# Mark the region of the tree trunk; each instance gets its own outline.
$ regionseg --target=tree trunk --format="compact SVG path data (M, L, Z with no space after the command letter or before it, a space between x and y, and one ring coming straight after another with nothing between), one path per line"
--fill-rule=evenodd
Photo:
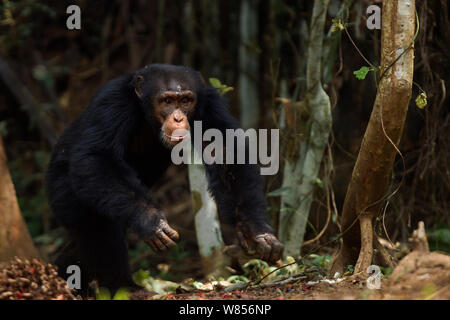
M207 188L207 180L205 170L202 164L195 164L193 163L188 165L189 177L191 194L195 219L195 226L198 245L203 267L203 273L207 276L213 272L219 270L224 261L222 249L224 245L221 232L216 203L210 194Z
M257 8L259 1L245 0L241 2L240 23L240 35L241 35L239 51L239 88L240 114L240 119L241 125L244 129L257 127L259 116L258 88L257 84L258 74L258 47L257 49L258 23Z
M313 14L311 20L306 77L307 85L307 92L305 102L301 104L301 108L308 107L311 113L308 123L308 136L306 141L301 142L300 149L296 158L288 159L285 165L282 186L285 190L282 195L279 230L280 239L285 245L284 255L298 257L303 240L310 208L313 200L316 183L324 151L326 147L331 126L331 120L330 99L322 87L321 76L322 60L318 55L322 54L325 22L329 0L315 0ZM291 116L286 114L286 120Z
M31 258L32 257L40 257L33 243L30 235L22 216L19 208L13 183L8 169L6 156L1 135L0 135L0 223L0 261L8 261L14 256Z
M384 264L392 265L392 261L378 241L373 230L373 220L378 214L388 192L388 185L396 153L393 143L398 144L401 137L411 95L413 76L413 66L414 53L413 48L407 51L394 65L387 69L410 45L414 39L415 23L415 0L390 0L383 1L382 24L382 47L381 68L383 76L380 80L373 110L362 143L347 191L343 207L341 226L343 235L343 243L339 253L332 262L330 272L331 276L336 272L342 273L348 265L355 265L355 273L365 272L367 268L372 262L375 246L381 260Z

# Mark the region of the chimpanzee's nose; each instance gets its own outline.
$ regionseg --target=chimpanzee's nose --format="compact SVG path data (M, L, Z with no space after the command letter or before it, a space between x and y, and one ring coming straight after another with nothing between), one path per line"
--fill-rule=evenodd
M177 110L173 114L173 118L175 121L176 122L182 122L184 118L182 112Z

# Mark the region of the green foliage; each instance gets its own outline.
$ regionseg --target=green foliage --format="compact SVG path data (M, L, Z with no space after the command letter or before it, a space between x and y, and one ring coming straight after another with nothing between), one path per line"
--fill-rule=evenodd
M106 288L103 287L96 290L96 300L111 300L111 296L110 291Z
M145 270L139 269L139 270L135 272L132 276L135 283L139 285L143 286L144 280L150 277L150 272L149 270Z
M311 254L307 256L309 257L307 258L312 259L311 264L314 265L322 267L325 267L331 260L331 256L327 255L323 255L323 256L316 254Z
M246 276L242 275L232 275L234 276L230 276L226 281L233 283L242 282L248 282L250 281Z
M0 134L1 136L6 137L8 133L7 123L4 119L3 121L0 121Z
M159 294L175 292L178 287L182 287L184 286L177 283L152 277L149 270L139 270L133 274L133 280L139 285L143 286L146 290L158 293ZM184 287L185 290L190 288Z
M309 254L309 255L305 257L302 261L303 265L302 266L301 271L304 271L311 275L315 274L317 276L324 277L327 273L327 266L330 262L331 260L331 256L327 255Z
M120 288L111 299L111 296L110 291L106 288L102 287L96 290L96 300L130 300L130 295L128 290L124 288Z
M113 298L113 300L130 300L130 295L128 290L124 288L120 288L115 294Z
M138 241L136 245L131 248L130 247L128 252L129 256L129 259L132 260L138 259L140 257L146 252L148 252L149 248L147 244L146 243L142 241ZM145 269L146 269L150 268L149 259L139 259L140 261L136 266L136 268Z
M28 40L41 31L50 20L54 20L58 17L58 12L54 7L35 0L22 0L16 1L6 0L1 2L0 3L0 21L2 22L0 25L8 32L1 32L2 36L0 38L0 49L3 53L7 53L11 50L21 47L26 46Z
M356 76L356 78L360 80L364 80L369 72L371 71L375 71L375 69L374 68L370 68L366 66L364 66L357 70L352 73Z
M157 256L157 253L152 253L147 259L139 259L143 255L147 255L149 248L145 242L139 241L133 249L129 248L129 254L130 260L138 259L139 261L138 265L133 266L137 269L146 270L146 274L142 274L142 277L146 278L152 275L157 278L160 278L164 280L177 281L184 279L183 274L183 270L185 270L185 263L191 254L191 252L185 248L186 246L186 241L181 240L168 254L164 255L165 258L163 263L159 263L156 267L151 263L153 255ZM141 282L137 279L134 281L139 284Z
M320 178L316 177L315 182L316 185L322 189L324 189L324 184L322 180Z
M350 275L354 273L354 265L347 265L346 270L344 273L344 275Z
M427 96L425 92L422 92L417 96L415 100L416 106L420 109L424 109L426 107L427 103Z
M43 187L45 171L50 158L50 153L43 151L30 151L22 157L9 161L9 168L16 192L19 205L28 227L32 236L35 237L43 232L43 215L49 215L50 211L47 200L44 187Z
M64 244L64 240L65 232L61 229L54 229L50 231L50 232L42 234L38 236L33 238L34 243L37 245L51 245L55 247L60 247Z
M332 28L332 32L340 31L344 30L344 26L341 19L332 19L332 24L333 22Z
M182 240L177 243L177 245L172 249L171 249L168 255L169 259L176 261L181 261L185 259L190 253L185 249L186 245L185 241Z
M393 272L393 268L389 267L386 267L380 266L380 269L383 275L383 277L387 277Z
M219 79L215 78L209 78L209 81L211 85L215 88L219 90L220 94L223 95L230 91L234 89L234 88L221 83Z
M437 228L428 230L427 233L429 244L431 250L437 250L445 252L450 253L450 228L446 227L439 227Z
M269 265L265 261L258 259L253 259L244 264L243 267L242 267L246 274L249 274L258 277L260 277L265 274L269 267Z

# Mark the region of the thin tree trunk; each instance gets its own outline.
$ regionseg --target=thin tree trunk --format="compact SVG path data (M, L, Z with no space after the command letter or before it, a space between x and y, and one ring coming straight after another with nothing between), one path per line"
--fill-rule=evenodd
M195 221L196 236L203 267L203 272L206 277L220 268L224 260L222 249L224 245L221 232L216 203L207 189L207 180L205 170L203 165L193 163L188 165L189 180ZM184 18L185 26L184 31L187 38L185 54L183 56L183 60L185 64L190 65L194 63L194 55L197 48L191 43L196 43L196 35L193 28L195 23L194 8L192 2L188 1L184 7ZM207 2L203 1L201 3L202 19L206 20L217 17L218 11L217 3L212 8L208 7ZM202 30L203 37L210 38L216 38L217 29L209 26L208 30ZM217 51L212 51L206 62L211 71L213 67L213 61L217 61ZM216 45L207 47L210 48L217 49ZM217 62L214 67L217 73Z
M280 239L285 245L284 255L298 257L303 240L311 204L324 151L326 147L331 126L331 118L330 101L328 96L322 87L321 78L322 59L318 56L323 51L324 29L329 0L315 0L311 22L307 64L307 92L305 101L302 107L309 107L311 114L308 123L309 133L306 141L301 143L298 156L287 161L284 170L283 186L286 190L282 197L279 230Z
M348 188L343 208L341 225L343 236L343 244L330 269L330 274L344 271L347 265L355 265L355 273L365 272L367 268L372 262L374 252L373 247L382 248L379 244L373 230L373 220L378 214L388 192L388 184L394 161L397 152L389 139L398 146L401 137L410 99L413 78L414 58L414 52L412 47L388 70L380 81L373 109L368 126L366 130ZM383 1L382 24L382 51L381 63L383 72L409 47L413 40L415 28L415 0L390 0ZM381 256L380 260L388 264L393 264L385 251L378 250Z
M203 272L206 276L217 270L220 270L221 265L224 261L222 249L224 245L221 232L216 203L210 194L207 188L207 180L205 170L202 164L195 164L193 163L188 165L190 188L195 218L195 226L198 245L203 267Z
M31 258L32 257L40 257L33 243L30 235L22 216L19 208L13 183L8 169L6 156L1 135L0 135L0 221L0 261L7 261L15 256Z
M239 79L239 87L240 115L241 125L244 129L257 127L259 115L258 87L256 82L258 78L258 50L257 45L258 25L257 6L259 1L255 0L245 0L241 2L240 23L240 36L241 34L239 53L239 66L240 70Z

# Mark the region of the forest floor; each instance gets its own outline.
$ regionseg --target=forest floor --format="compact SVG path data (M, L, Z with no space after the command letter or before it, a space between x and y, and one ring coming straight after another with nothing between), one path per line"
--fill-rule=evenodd
M117 293L111 298L108 293L98 291L96 296L89 299L107 300L111 299L154 300L309 300L334 300L338 299L363 300L386 300L390 299L401 300L410 299L431 300L450 300L450 255L436 252L412 251L402 259L389 276L381 278L379 289L369 289L367 280L369 275L354 275L333 279L327 279L318 273L316 266L312 265L308 267L294 265L287 274L268 277L259 282L255 280L247 282L242 281L234 282L222 280L221 281L197 282L191 278L188 282L173 282L151 277L148 271L137 272L135 280L146 288L131 294L125 290ZM64 280L58 277L54 266L43 263L35 259L31 261L24 259L14 258L11 262L0 266L0 300L31 299L50 299L61 300L81 299L68 289ZM260 270L263 263L259 260L255 260L253 267L257 266ZM273 276L279 271L275 269Z
M412 252L402 259L390 276L381 280L380 289L369 289L367 283L367 275L353 275L342 279L334 280L308 281L293 277L280 281L284 282L276 285L276 281L271 281L265 284L263 283L253 288L232 290L222 287L219 283L210 290L194 290L186 292L159 294L148 297L140 297L138 295L131 298L136 299L193 300L315 300L392 300L409 300L413 299L430 300L450 300L450 256L435 252Z

